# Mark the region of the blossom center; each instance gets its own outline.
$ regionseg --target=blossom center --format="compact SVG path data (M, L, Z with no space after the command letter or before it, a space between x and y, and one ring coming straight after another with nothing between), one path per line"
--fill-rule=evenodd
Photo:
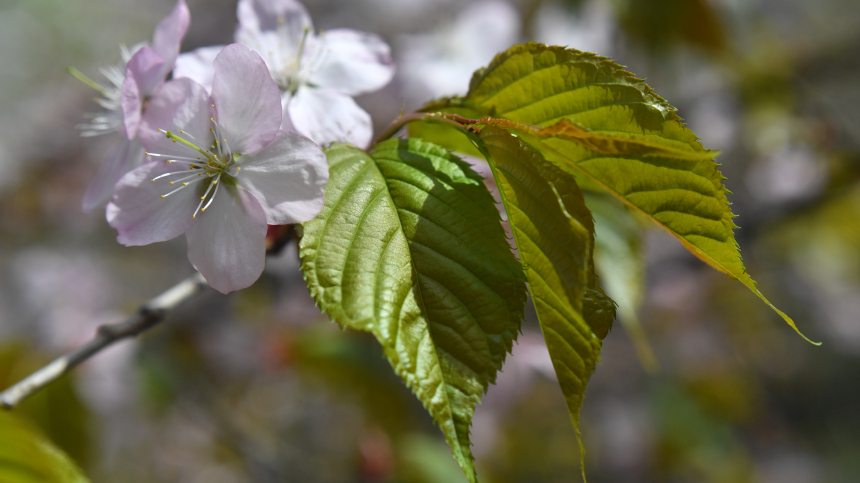
M162 174L153 178L152 183L162 179L170 186L180 185L160 197L165 198L193 185L200 186L199 190L202 194L196 208L192 214L192 218L196 218L197 214L204 212L210 207L218 192L221 183L236 184L235 180L242 168L235 164L239 153L233 153L220 127L213 117L209 119L214 126L209 128L213 138L207 147L188 132L180 130L178 135L170 131L159 129L169 139L191 152L191 156L180 156L147 152L147 156L166 158L168 163L185 164L188 168ZM202 185L197 184L204 181Z

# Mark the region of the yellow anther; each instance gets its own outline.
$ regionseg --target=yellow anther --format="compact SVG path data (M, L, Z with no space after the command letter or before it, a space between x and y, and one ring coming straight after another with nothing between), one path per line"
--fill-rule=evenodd
M184 130L180 130L180 133L185 134Z
M164 198L166 197L163 195L161 195L162 200Z
M223 142L227 142L226 139L222 139Z
M241 169L241 167L237 167L237 171L240 171Z
M205 199L205 196L204 196L199 199L203 200Z
M150 180L153 182L155 182L155 179Z
M210 121L214 122L214 117L210 117Z
M174 138L174 140L171 141L175 143L177 142Z
M218 184L217 183L217 180L216 180L211 183L214 185Z
M193 220L195 217L196 219L196 215L192 215Z
M175 183L172 181L168 183L171 185L172 185Z
M215 107L215 105L213 104L211 104L211 107Z
M202 207L201 212L205 212L205 208L203 208Z
M184 181L183 186L187 186L188 184L189 183L185 182Z

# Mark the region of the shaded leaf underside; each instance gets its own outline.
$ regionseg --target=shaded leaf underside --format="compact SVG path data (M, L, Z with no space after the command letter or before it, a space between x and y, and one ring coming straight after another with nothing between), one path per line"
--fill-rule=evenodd
M493 201L479 177L467 165L438 146L416 140L393 139L377 146L370 154L346 145L335 145L327 150L330 174L323 211L312 221L304 224L300 247L302 268L310 290L318 305L342 326L374 333L395 371L414 392L439 425L469 481L477 481L470 451L469 428L476 403L496 376L518 332L525 302L525 289L522 272L508 245Z
M490 126L481 130L480 137L494 172L526 275L540 325L570 414L578 436L579 412L587 383L599 358L601 342L583 318L583 296L589 284L589 263L593 241L591 215L585 207L582 195L572 177L545 160L537 151L502 129ZM578 221L587 213L585 223Z

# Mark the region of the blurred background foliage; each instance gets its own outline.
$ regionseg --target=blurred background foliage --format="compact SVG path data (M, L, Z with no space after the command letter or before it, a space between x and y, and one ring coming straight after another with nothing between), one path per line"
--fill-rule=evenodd
M603 356L586 396L582 417L589 482L811 483L860 481L860 130L860 5L850 0L546 0L459 2L452 0L308 0L317 29L344 27L380 33L390 44L400 71L391 86L358 100L373 116L378 132L404 108L413 109L432 97L465 92L472 72L513 43L536 39L613 56L673 104L708 148L717 149L741 228L737 233L747 267L768 297L823 347L806 344L742 286L707 268L668 235L633 222L598 233L604 286L615 284L623 320L605 340ZM98 482L464 482L441 436L419 404L392 373L375 342L364 334L340 331L315 309L303 284L294 243L275 259L255 286L227 297L208 292L174 312L164 325L136 340L110 349L20 407L13 423L0 421L0 440L22 424L35 426ZM150 38L153 26L172 8L173 0L64 2L56 0L0 1L0 348L0 386L5 387L61 352L85 341L100 323L117 321L143 301L191 273L182 240L136 248L119 247L100 213L83 214L79 208L83 190L110 147L101 139L79 139L75 126L93 106L91 92L64 73L68 64L92 75L119 58L119 46ZM532 312L504 370L477 410L473 431L479 474L486 483L575 482L579 475L577 443ZM189 0L193 22L183 50L230 41L235 21L234 0ZM607 270L644 263L630 278L613 279ZM599 222L619 208L610 204L595 212Z

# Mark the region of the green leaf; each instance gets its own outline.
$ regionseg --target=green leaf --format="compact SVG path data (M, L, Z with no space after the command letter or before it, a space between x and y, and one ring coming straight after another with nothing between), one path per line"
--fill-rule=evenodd
M74 377L64 377L54 382L16 406L15 413L25 418L39 428L50 441L77 462L85 466L92 460L92 415L86 405L81 401ZM7 388L18 382L50 362L55 354L42 353L26 341L6 340L0 343L0 388Z
M514 236L543 334L573 423L579 436L579 413L587 383L599 358L601 341L583 317L583 298L589 287L591 250L593 246L593 224L580 191L572 177L545 160L539 152L502 129L489 126L480 131L480 138L495 176Z
M596 242L594 255L596 270L607 292L618 304L618 315L624 329L632 341L638 357L644 369L650 373L655 373L658 369L658 362L638 317L638 311L644 295L645 278L645 268L642 241L643 226L620 201L605 194L585 190L584 195L586 204L594 216Z
M89 481L71 459L58 449L32 426L19 416L6 412L0 412L0 481L20 483L85 483Z
M714 160L715 153L702 147L696 135L684 125L672 106L652 92L651 88L617 64L605 58L575 50L530 43L513 47L496 57L489 66L474 73L467 97L444 101L449 106L463 105L497 119L482 118L477 124L495 124L514 132L567 172L585 177L645 215L679 239L685 248L716 269L742 282L804 338L791 319L772 305L756 287L755 282L746 272L733 234L734 224L721 174Z
M519 329L526 297L523 274L505 237L493 199L476 173L465 163L438 146L417 140L392 139L375 147L369 154L348 145L335 145L327 150L330 174L324 207L318 217L302 226L300 245L302 267L310 292L321 309L342 326L370 332L378 339L388 360L406 385L417 395L442 430L458 462L471 482L477 481L470 448L469 429L475 405L499 371Z

